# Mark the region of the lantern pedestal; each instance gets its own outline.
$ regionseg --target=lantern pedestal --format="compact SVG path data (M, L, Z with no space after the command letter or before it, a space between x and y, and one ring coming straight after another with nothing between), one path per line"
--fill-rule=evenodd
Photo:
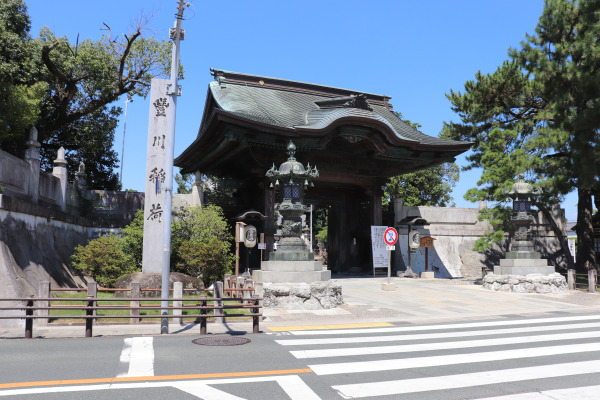
M494 274L499 275L525 275L535 274L550 275L555 273L555 267L547 265L547 260L543 259L500 259L500 266L494 266Z
M254 270L252 277L254 281L278 283L291 282L295 283L302 282L308 282L327 281L331 279L331 271L324 269L320 261L263 261L261 270Z

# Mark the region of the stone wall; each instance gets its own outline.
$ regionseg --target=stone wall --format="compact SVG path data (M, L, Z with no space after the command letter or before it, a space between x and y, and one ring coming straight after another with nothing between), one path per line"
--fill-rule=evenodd
M395 271L404 271L408 262L407 250L408 246L408 230L406 225L402 226L397 223L408 216L418 216L424 218L431 225L416 227L422 237L429 236L434 237L434 248L420 248L412 255L410 264L413 272L418 273L425 271L425 253L428 253L428 270L434 272L437 278L455 278L459 277L478 278L482 277L482 267L493 268L504 255L507 241L485 253L481 253L473 250L475 241L491 230L487 221L479 221L478 217L481 208L486 208L485 202L481 202L478 208L432 207L423 207L405 206L400 199L394 199L395 217L396 227L399 233L398 241L392 261ZM547 221L540 212L535 218L532 228L535 239L534 243L537 251L553 265L559 268L566 268L566 261L562 255L559 242ZM566 232L564 226L564 211L554 208L553 212L565 236Z
M19 200L10 198L5 195L0 195L0 277L0 297L19 297L37 294L39 282L44 281L51 281L53 286L74 287L84 284L83 280L72 272L69 267L70 257L76 245L87 243L89 231L83 218L65 215L58 210L53 210L43 207L36 207Z

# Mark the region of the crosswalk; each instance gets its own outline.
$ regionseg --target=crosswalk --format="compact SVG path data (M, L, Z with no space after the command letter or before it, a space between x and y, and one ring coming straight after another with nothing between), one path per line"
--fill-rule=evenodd
M572 316L529 319L505 319L489 321L414 326L398 326L379 328L291 331L277 337L276 342L287 349L296 358L304 361L311 370L345 399L420 399L557 400L583 400L600 399L600 315L572 315Z

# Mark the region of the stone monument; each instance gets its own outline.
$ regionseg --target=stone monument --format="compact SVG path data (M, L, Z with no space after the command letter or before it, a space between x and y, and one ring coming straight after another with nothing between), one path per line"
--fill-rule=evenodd
M541 258L541 254L535 250L532 240L531 225L533 218L530 211L531 202L533 198L541 194L541 189L532 190L532 186L524 181L524 175L520 173L518 181L507 194L513 201L512 221L515 227L514 235L510 245L510 249L507 252L505 258L500 260L500 265L494 267L494 274L499 275L523 275L536 274L549 275L555 273L555 268L548 265L547 260Z

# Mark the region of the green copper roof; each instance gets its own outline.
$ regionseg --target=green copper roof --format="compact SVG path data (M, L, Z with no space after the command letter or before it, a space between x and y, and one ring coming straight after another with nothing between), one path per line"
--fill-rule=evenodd
M210 93L220 109L245 119L276 127L300 131L323 131L344 120L350 120L358 124L362 121L381 126L381 129L388 130L402 141L438 146L464 146L468 143L446 140L426 135L406 124L396 116L389 101L390 97L344 89L238 73L212 69L215 80L209 84Z

